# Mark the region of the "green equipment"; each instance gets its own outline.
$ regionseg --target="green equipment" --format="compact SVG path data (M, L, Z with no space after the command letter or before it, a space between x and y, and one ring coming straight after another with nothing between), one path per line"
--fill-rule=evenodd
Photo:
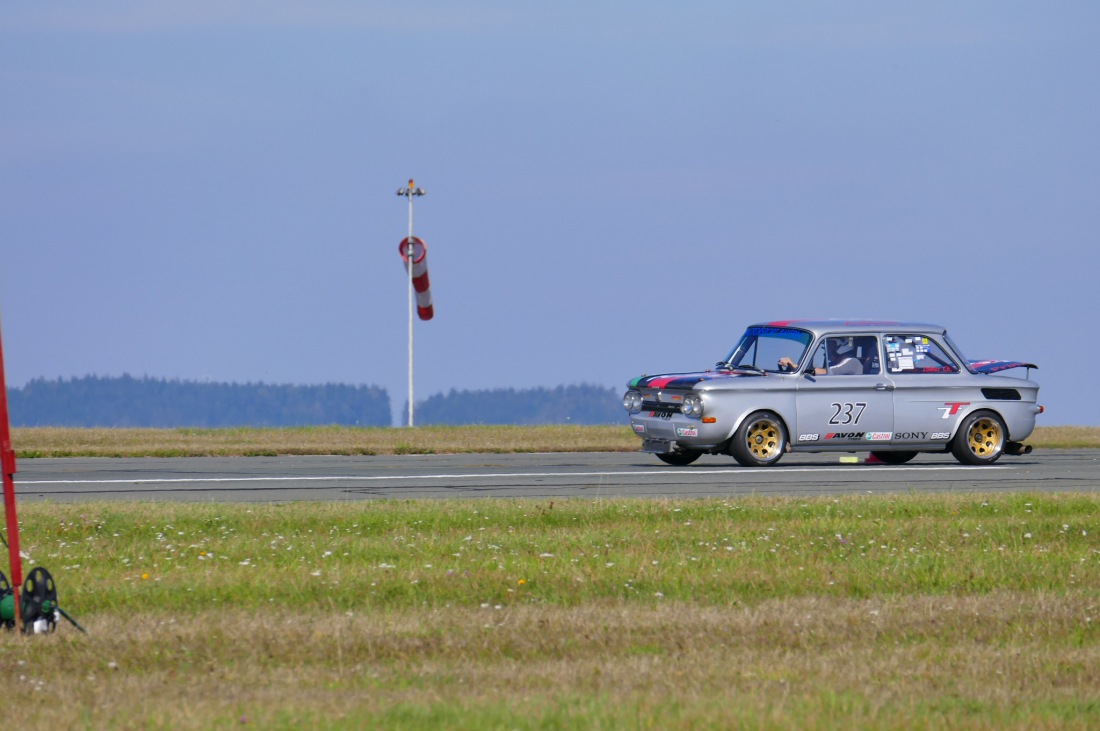
M81 632L87 633L78 623L59 606L56 584L48 571L42 567L35 567L26 578L21 593L21 610L22 630L24 634L47 634L55 631L59 619L63 617ZM15 594L6 576L0 571L0 627L11 630L15 628Z

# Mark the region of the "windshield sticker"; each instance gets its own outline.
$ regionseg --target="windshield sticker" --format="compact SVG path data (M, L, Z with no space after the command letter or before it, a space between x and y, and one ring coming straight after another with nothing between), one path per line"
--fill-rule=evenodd
M803 342L807 342L809 338L809 334L799 330L774 327L750 327L745 331L745 336L766 337L773 337Z

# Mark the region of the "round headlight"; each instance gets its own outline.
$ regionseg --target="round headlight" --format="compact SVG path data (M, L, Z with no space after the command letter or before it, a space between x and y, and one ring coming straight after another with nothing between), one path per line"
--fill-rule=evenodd
M703 403L701 397L695 394L689 394L684 397L681 407L681 413L692 418L700 418L703 413Z
M623 407L630 413L636 413L640 412L642 408L643 398L639 391L627 391L623 398Z

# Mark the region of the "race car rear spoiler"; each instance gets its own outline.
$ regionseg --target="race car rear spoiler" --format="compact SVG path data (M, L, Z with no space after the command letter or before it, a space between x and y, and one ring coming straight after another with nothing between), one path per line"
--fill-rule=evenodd
M1038 369L1038 366L1032 363L1017 361L992 360L969 361L971 367L975 372L990 374L1015 368Z

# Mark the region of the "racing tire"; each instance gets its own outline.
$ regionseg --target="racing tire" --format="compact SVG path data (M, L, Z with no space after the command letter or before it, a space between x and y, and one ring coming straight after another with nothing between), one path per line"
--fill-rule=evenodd
M737 462L743 466L750 467L770 466L779 461L787 449L788 440L787 431L782 421L776 414L766 411L752 413L745 418L735 433L729 448L730 453Z
M908 462L914 458L919 453L915 452L885 451L873 452L870 454L881 462L891 465L900 465Z
M991 411L978 411L966 417L961 424L951 444L951 450L956 459L962 464L980 466L993 464L1003 454L1007 441L1007 429L1001 417Z
M679 449L671 452L655 454L659 459L667 464L675 466L686 466L696 461L702 454L700 450Z

